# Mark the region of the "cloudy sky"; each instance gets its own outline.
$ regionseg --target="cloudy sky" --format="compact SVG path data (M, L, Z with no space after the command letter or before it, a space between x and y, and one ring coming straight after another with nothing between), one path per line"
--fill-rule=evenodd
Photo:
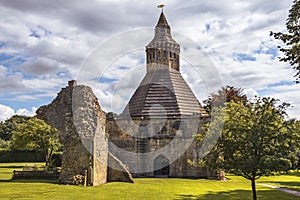
M112 0L92 0L88 1L60 0L45 1L35 0L0 0L0 121L16 114L34 115L36 108L51 102L62 87L66 86L68 80L75 79L81 84L90 85L99 99L100 104L105 111L121 112L145 73L144 49L153 36L153 28L157 22L160 12L157 6L162 1ZM175 0L167 0L164 11L174 34L174 39L181 44L182 57L182 74L200 100L204 99L219 86L226 85L231 85L244 88L245 93L251 98L255 95L275 97L282 101L291 103L294 107L288 111L289 116L300 119L300 100L299 96L300 84L296 85L293 81L294 72L288 64L280 63L277 58L280 54L276 48L280 43L269 36L271 30L276 32L285 30L284 26L292 0L254 0L250 1L240 0L204 0L200 1L192 0L183 1ZM199 61L190 59L188 49L193 46L202 50L198 52ZM212 72L216 76L207 75L206 71Z

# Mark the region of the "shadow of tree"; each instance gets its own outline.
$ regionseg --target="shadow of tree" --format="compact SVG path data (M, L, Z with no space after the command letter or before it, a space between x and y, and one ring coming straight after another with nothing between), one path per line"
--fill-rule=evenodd
M230 200L252 200L252 194L251 190L230 190L232 191L212 192L201 195L194 195L186 194L176 195L179 196L175 199L178 200L192 200L190 199L197 200L201 200L205 199L210 200L225 200L223 199ZM294 196L280 191L272 190L260 190L258 191L257 192L257 199L262 200L278 199L293 200L297 200L299 197Z
M0 180L0 183L3 182L9 183L8 182L12 183L16 182L14 183L46 183L55 184L59 184L59 181L55 179L54 180L46 179L18 179L12 180L14 179L10 179L6 180Z
M25 166L17 166L11 165L13 166L0 166L0 168L5 168L3 169L7 168L5 169L15 168L20 169L18 168L23 168Z
M300 182L292 181L287 181L289 182L283 181L265 181L260 183L264 183L272 185L276 185L280 187L289 189L293 190L300 191Z
M290 172L286 175L296 176L299 176L300 178L300 171L292 171L294 172Z
M292 181L287 182L283 181L266 181L266 183L273 184L273 183L276 184L284 185L289 186L299 186L300 188L300 182L292 182L294 181L290 182Z

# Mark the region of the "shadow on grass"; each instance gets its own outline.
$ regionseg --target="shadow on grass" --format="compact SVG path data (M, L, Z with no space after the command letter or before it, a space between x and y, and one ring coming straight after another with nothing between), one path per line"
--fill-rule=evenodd
M17 168L19 169L20 168L24 168L24 166L15 166L11 165L13 166L0 166L0 168L14 168L12 169Z
M300 178L300 171L292 171L294 172L290 172L285 175L299 176Z
M212 192L206 194L200 195L191 195L187 194L181 195L177 195L177 196L176 200L188 200L192 199L201 200L205 199L206 200L222 200L226 199L241 200L239 199L246 200L252 200L252 191L250 190L232 190L232 191ZM297 199L297 197L294 197L288 194L283 193L279 194L278 191L268 190L263 190L261 191L257 191L257 199L261 200L278 199Z
M293 190L300 191L300 182L292 181L284 182L286 181L263 181L265 182L261 182L264 183L274 185L278 185L280 187L289 189Z
M186 200L195 199L199 200L206 199L218 200L230 199L251 199L251 191L247 190L232 190L234 191L222 192L211 192L207 194L199 195L187 195L189 194L182 195L178 195L178 198L175 199L179 200Z
M279 184L283 186L285 185L286 186L295 186L300 187L300 182L295 182L291 181L293 182L278 181L265 181L265 183L273 184L273 183L275 184Z
M59 181L55 179L56 180L44 179L10 179L6 180L0 180L0 184L1 182L12 183L46 183L55 184L59 184Z

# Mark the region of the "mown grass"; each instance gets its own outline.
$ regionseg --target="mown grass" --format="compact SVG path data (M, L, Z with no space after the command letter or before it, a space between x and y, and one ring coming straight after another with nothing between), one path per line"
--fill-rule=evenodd
M153 199L157 200L162 199L211 199L215 200L234 199L252 199L250 183L241 177L233 176L229 176L229 181L220 181L199 179L197 180L172 178L166 179L149 178L145 179L142 178L134 179L135 183L134 184L124 183L110 183L103 185L92 187L85 187L66 185L61 185L57 184L57 181L39 180L26 180L10 181L11 174L14 169L19 169L26 165L23 163L10 163L8 164L0 164L0 199L48 199L46 200L55 199L119 199ZM295 200L299 198L286 193L260 186L258 186L258 199L286 199ZM281 175L279 179L277 177L272 177L274 181L278 180L281 181ZM296 180L296 184L300 182L300 180Z
M274 176L262 177L257 181L260 183L266 183L274 185L281 187L290 189L295 190L300 192L300 171L298 172L295 171L284 175Z

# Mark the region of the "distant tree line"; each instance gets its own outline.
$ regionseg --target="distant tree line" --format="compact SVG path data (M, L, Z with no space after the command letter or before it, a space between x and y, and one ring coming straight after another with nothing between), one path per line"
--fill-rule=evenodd
M2 150L23 151L32 151L40 152L44 154L46 166L50 166L53 153L61 148L61 145L58 140L58 131L54 128L47 124L42 120L35 117L31 117L18 115L15 115L10 118L0 123L0 147Z

